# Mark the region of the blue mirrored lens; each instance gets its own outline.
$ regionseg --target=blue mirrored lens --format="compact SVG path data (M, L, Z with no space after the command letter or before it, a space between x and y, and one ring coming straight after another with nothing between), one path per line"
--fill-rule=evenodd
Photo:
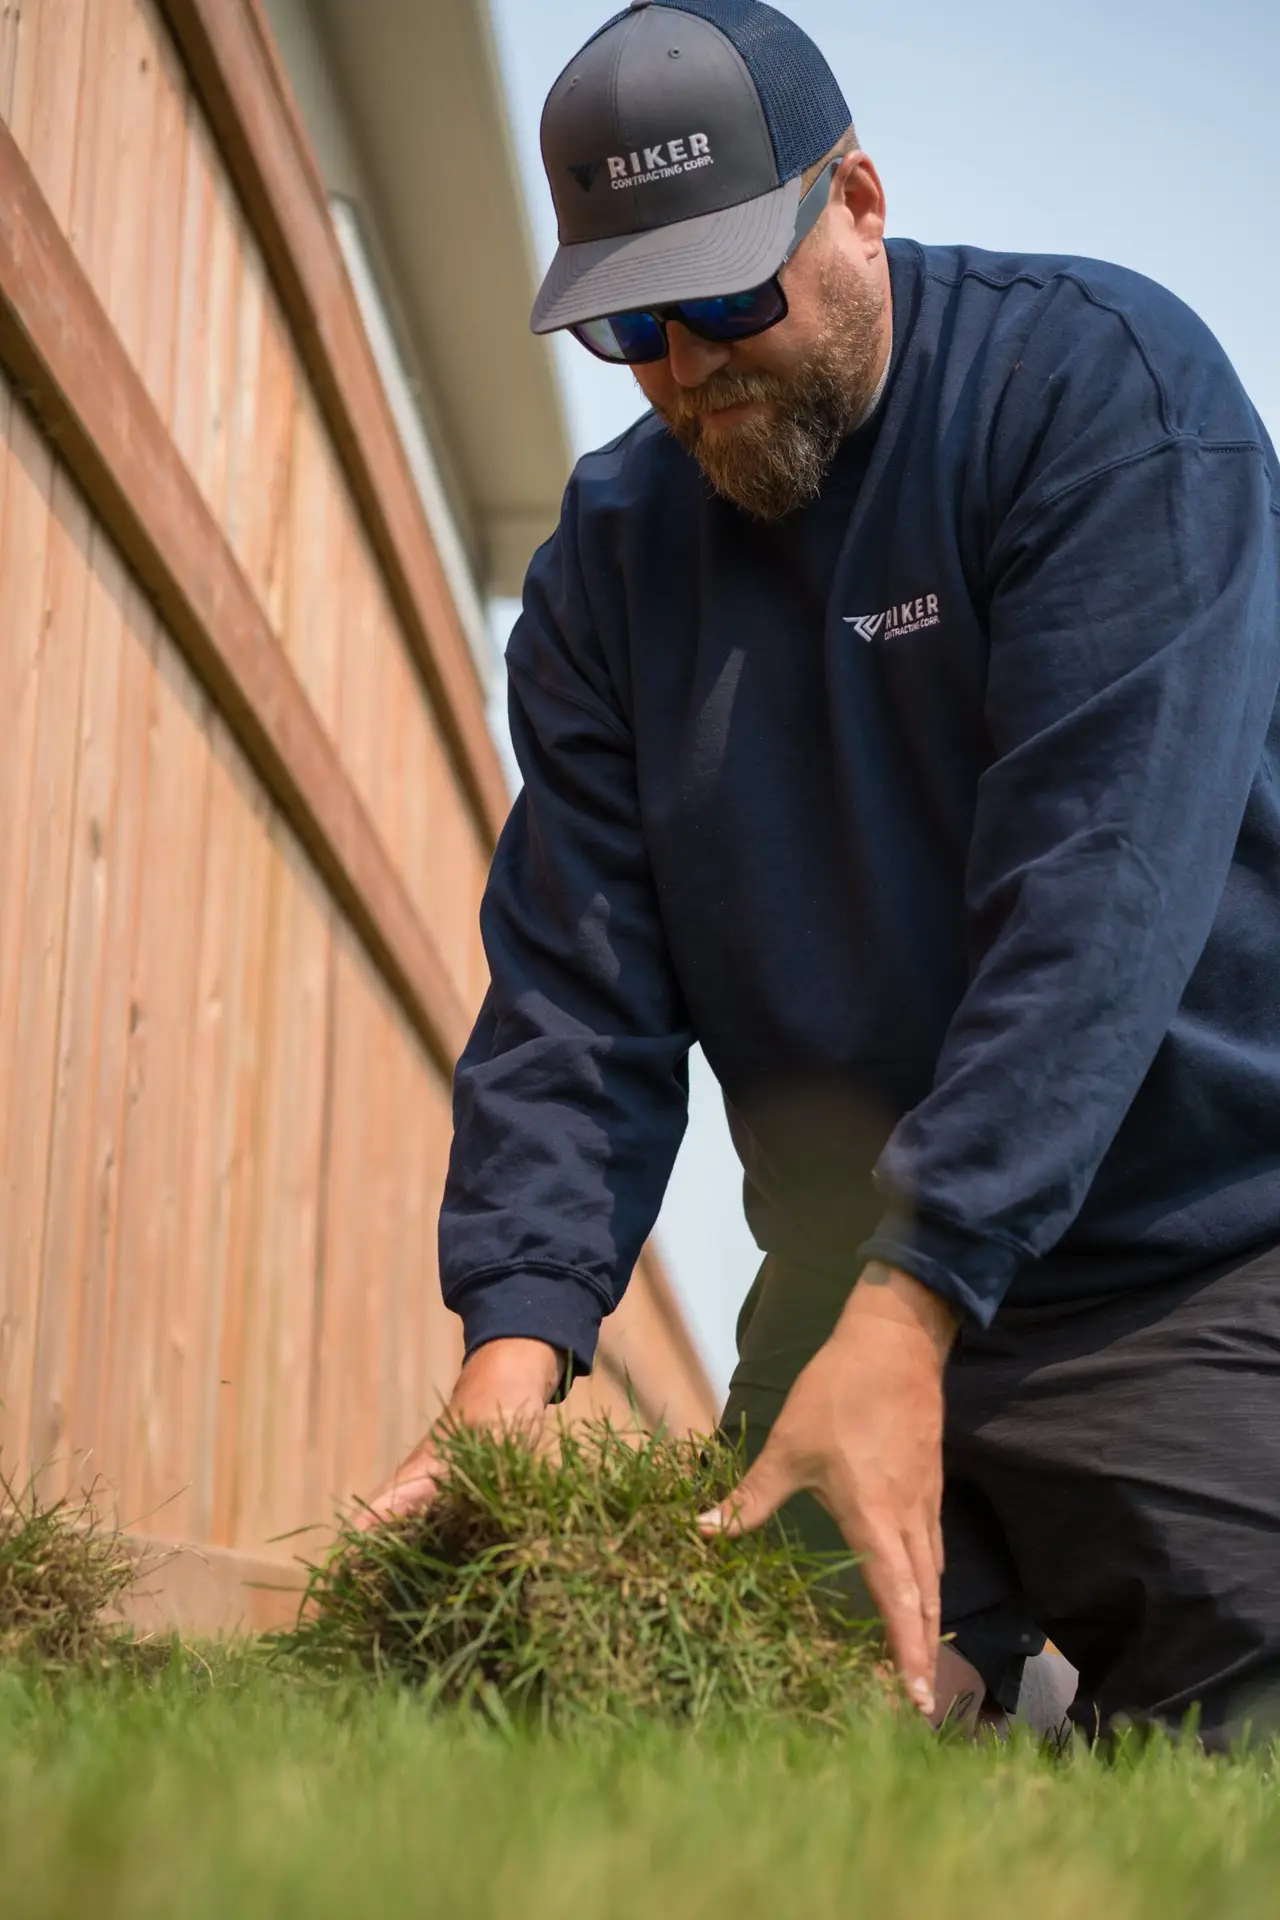
M581 323L573 329L584 342L604 357L621 362L637 364L662 358L666 350L661 326L653 314L641 311L617 314Z
M764 331L782 318L785 311L784 299L775 279L762 286L733 295L681 302L677 312L696 330L726 341Z

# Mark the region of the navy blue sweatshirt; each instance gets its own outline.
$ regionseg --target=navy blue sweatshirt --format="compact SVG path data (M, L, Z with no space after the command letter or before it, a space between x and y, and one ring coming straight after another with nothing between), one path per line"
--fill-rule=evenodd
M441 1222L441 1279L473 1348L499 1335L538 1336L590 1364L601 1318L617 1304L657 1212L687 1120L687 1049L698 1039L723 1089L759 1245L853 1281L869 1256L904 1269L987 1325L999 1307L1097 1295L1228 1260L1280 1239L1280 496L1275 451L1219 344L1176 297L1132 272L1087 260L1020 256L890 242L895 342L882 404L844 445L818 502L767 527L722 501L654 415L576 468L556 535L535 556L509 654L512 734L526 784L498 846L481 916L493 984L455 1078L455 1139Z

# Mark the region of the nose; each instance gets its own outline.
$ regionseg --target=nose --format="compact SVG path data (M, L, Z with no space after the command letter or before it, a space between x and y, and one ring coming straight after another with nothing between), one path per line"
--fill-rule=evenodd
M726 365L730 357L730 346L701 339L678 321L669 321L667 328L669 370L674 381L682 387L691 388L699 386Z

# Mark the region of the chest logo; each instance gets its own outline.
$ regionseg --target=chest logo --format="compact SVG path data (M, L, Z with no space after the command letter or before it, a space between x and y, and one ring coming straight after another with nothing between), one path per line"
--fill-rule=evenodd
M939 624L941 619L938 595L931 594L891 606L880 613L844 616L844 623L853 627L858 636L869 643L882 635L885 639L902 637Z

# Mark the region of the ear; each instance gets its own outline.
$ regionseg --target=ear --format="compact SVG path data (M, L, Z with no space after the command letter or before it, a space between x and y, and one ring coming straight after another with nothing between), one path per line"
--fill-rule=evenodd
M831 206L841 206L853 222L868 258L872 258L879 252L885 231L886 201L882 184L874 163L864 151L857 149L842 160L834 175L831 190Z

